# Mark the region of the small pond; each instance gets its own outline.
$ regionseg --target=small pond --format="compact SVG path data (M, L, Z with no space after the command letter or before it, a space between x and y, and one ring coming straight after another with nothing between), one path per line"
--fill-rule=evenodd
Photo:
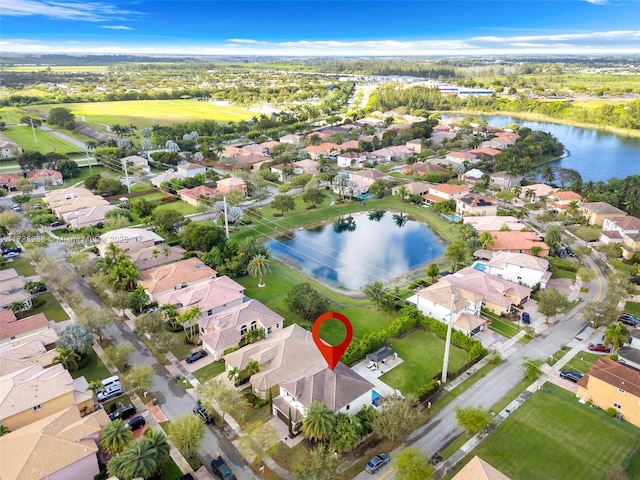
M439 238L427 225L408 219L405 214L390 212L376 211L359 213L334 219L327 223L306 228L267 241L266 245L269 249L273 257L328 285L349 290L358 290L368 283L379 280L385 283L392 279L426 266L443 255L444 247Z

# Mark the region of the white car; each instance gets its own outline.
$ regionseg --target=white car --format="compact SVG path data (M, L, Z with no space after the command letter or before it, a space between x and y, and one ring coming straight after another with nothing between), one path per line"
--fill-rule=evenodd
M121 385L115 384L107 387L103 390L99 392L96 397L99 402L104 402L118 397L124 394L124 390Z
M8 252L2 256L5 258L14 258L20 256L20 253L16 252Z
M21 207L20 206L16 204L12 204L10 207L12 210L17 211L21 211Z

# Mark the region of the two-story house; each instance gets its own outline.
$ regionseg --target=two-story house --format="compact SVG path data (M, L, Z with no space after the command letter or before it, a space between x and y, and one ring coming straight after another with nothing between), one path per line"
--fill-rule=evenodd
M13 158L22 155L23 151L20 145L12 141L6 137L0 134L0 158Z
M468 194L456 199L456 213L461 216L476 215L480 216L497 215L498 204L496 198L482 196L477 194Z
M198 164L186 162L181 164L177 165L177 172L181 178L192 178L198 175L205 175L207 170L206 166Z
M32 294L25 290L25 282L23 277L19 275L14 268L11 268L0 271L0 309L10 309L12 304L16 302L24 302L23 312L32 308Z
M635 233L631 234L625 234L622 245L622 253L623 257L627 260L631 260L636 253L640 252L640 233Z
M491 174L489 178L489 188L496 190L508 190L512 189L515 185L520 185L524 177L521 175L514 175L509 173L505 171L497 172Z
M522 231L498 231L492 233L493 240L488 244L487 249L493 252L508 252L519 253L544 257L549 255L550 247L540 239L538 235L532 232Z
M363 164L367 161L368 157L365 152L355 152L351 151L338 154L336 158L337 160L337 166L341 168L361 168Z
M597 225L602 226L606 218L621 218L627 216L627 213L605 202L588 202L581 205L581 212L583 216L585 216L589 225Z
M217 272L205 264L197 256L184 260L150 269L141 273L141 280L137 283L143 287L152 300L153 299L165 293L183 289L209 280L217 277Z
M547 208L551 210L568 210L574 202L580 203L582 200L582 196L572 191L557 191L547 196Z
M463 218L463 223L472 225L478 232L490 231L493 232L502 230L515 231L520 231L526 227L526 225L513 216L505 216L492 215L488 216L479 217L469 216Z
M302 174L315 175L320 172L320 163L314 160L306 159L305 159L294 162L293 166L297 169L300 169Z
M600 241L606 244L615 243L622 243L625 235L635 234L640 233L640 219L629 215L622 217L613 217L605 218L603 222L602 231L600 237Z
M423 195L424 203L431 204L452 199L459 199L469 194L469 189L466 185L443 184L430 184L428 192Z
M457 152L453 151L455 152L450 152L445 156L445 160L454 164L461 165L467 162L472 164L477 162L480 160L476 154L468 152Z
M551 278L551 273L549 270L549 262L545 259L530 255L510 252L495 252L492 257L483 267L485 273L502 278L509 281L531 287L539 283L541 288L545 288Z
M134 252L149 247L153 247L164 242L164 239L153 231L142 228L133 228L127 227L109 231L99 236L100 241L97 245L98 253L104 257L110 244L113 244L125 253Z
M631 341L629 345L624 345L620 347L616 353L619 357L619 361L627 365L640 370L640 329L631 329L630 334Z

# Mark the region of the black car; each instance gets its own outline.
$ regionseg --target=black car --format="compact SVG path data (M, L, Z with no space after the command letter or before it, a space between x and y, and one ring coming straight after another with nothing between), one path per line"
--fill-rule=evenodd
M141 428L145 426L146 422L143 416L136 416L127 421L126 426L132 430L136 430Z
M196 361L207 356L208 355L206 351L204 350L200 350L195 352L194 352L187 356L185 360L188 364L194 363Z
M639 325L640 323L640 319L631 314L625 313L618 317L618 321L627 325L635 327Z
M213 459L211 463L211 467L214 474L218 477L223 480L236 480L235 476L228 465L222 457L218 453L218 456Z
M564 379L566 379L572 382L577 383L583 376L583 375L577 372L570 371L566 370L561 370L560 373L560 377Z
M193 412L197 415L207 424L211 423L214 419L207 413L205 409L202 405L199 404L194 407Z
M113 421L113 420L118 419L126 420L134 416L137 412L135 406L131 404L122 407L109 414L109 418Z
M18 253L18 254L22 252L22 249L19 247L7 247L2 249L2 254L4 255L8 253Z

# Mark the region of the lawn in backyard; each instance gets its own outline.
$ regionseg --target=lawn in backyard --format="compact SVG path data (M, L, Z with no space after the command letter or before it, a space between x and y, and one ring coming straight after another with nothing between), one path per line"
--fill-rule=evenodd
M158 200L168 195L164 192L158 191L155 192L150 193L140 196L131 198L130 200L132 204L133 203L137 202L143 199L147 201L151 201ZM148 190L150 189L147 185L144 190ZM132 192L133 194L133 190L132 188ZM174 202L172 203L176 203L178 202Z
M51 187L51 189L67 188L79 183L83 186L85 180L90 176L95 174L99 174L105 177L116 177L119 175L103 166L92 166L90 167L81 167L79 174L65 180L62 186Z
M403 361L402 363L380 377L380 380L394 388L399 390L404 394L415 393L420 386L427 383L442 370L443 359L445 344L444 340L430 332L417 328L402 338L391 340L391 347ZM450 372L455 371L469 361L468 352L452 345L450 352L449 367Z
M484 460L514 480L535 478L556 479L604 479L610 471L620 468L638 442L640 430L627 423L610 418L603 412L578 403L575 396L554 385L546 383L542 390L535 393L499 426L475 449L465 459L465 463L477 454Z
M73 378L77 378L83 376L88 382L95 381L99 381L112 375L110 372L105 366L94 350L92 349L85 360L81 361L81 365L84 365L86 361L86 366L70 373Z
M630 313L640 318L640 303L638 302L627 301L624 308L624 312Z
M2 134L22 147L23 151L29 150L39 152L45 154L51 152L65 153L78 152L85 152L82 148L71 144L54 135L39 129L35 129L37 141L34 141L33 133L31 127L25 126L12 126L4 130Z
M225 365L223 361L217 361L212 363L193 372L193 375L198 379L200 383L204 383L208 380L217 376L221 373L225 371Z
M198 211L197 207L189 204L181 200L172 202L164 203L154 208L161 210L174 210L180 213L184 216L197 213ZM152 195L157 195L155 194L149 194Z
M575 263L561 258L548 256L550 257L546 257L550 264L550 268L552 272L552 278L566 278L574 280L576 279L575 269L576 267Z
M7 261L0 266L0 270L15 269L17 274L23 276L31 276L36 275L36 271L26 258L22 257L18 257L11 261Z
M581 373L587 373L590 368L597 359L603 357L603 354L592 353L583 351L579 351L563 368L565 370L575 371Z
M254 112L239 107L215 105L191 100L134 100L132 101L98 102L86 103L72 103L64 104L64 107L70 109L76 116L76 121L81 122L83 116L88 126L95 127L99 124L113 125L111 124L135 125L139 128L150 127L155 124L164 125L201 120L230 121L248 120L255 116ZM39 105L37 110L47 112L60 105Z
M48 320L56 322L64 321L69 319L69 317L65 311L51 292L46 292L39 295L38 299L45 301L44 305L41 306L28 311L27 314L30 316L40 313L44 313Z

